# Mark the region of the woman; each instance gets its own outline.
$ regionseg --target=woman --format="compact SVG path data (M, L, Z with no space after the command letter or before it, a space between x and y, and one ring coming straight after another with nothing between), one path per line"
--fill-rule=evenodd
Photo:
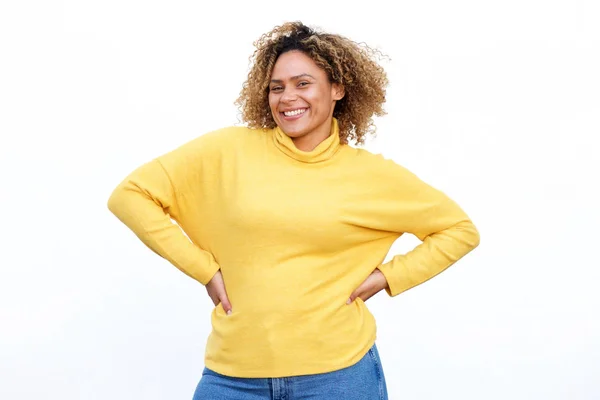
M373 129L372 115L383 115L387 77L374 58L374 51L338 35L319 33L299 23L287 23L260 37L253 58L253 64L238 100L247 127L231 127L208 133L138 168L117 187L110 198L109 207L147 246L206 287L215 307L212 313L212 329L206 348L204 372L193 399L294 399L363 400L387 398L385 379L375 344L376 322L363 301L384 289L393 297L443 271L478 245L480 235L466 214L452 200L394 162L348 145L349 140L360 144ZM394 240L407 231L424 241L408 254L395 256L389 263L382 263Z

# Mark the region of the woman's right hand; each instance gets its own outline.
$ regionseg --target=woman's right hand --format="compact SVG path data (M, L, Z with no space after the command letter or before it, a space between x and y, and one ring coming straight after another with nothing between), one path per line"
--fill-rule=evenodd
M224 310L228 315L232 313L232 308L227 295L224 282L221 271L219 269L215 274L211 280L207 283L206 288L209 296L213 302L216 307L220 302Z

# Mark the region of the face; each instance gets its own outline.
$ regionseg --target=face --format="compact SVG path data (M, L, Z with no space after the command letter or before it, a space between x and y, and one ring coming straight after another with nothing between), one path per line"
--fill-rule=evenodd
M329 136L333 112L336 101L343 97L343 91L338 84L331 84L325 71L318 66L310 57L300 51L294 50L280 55L273 68L269 90L269 105L275 122L297 145L301 143L306 147L314 147Z

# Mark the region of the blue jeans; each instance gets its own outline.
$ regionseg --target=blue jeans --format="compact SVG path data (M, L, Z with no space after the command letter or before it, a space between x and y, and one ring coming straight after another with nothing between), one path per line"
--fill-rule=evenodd
M375 344L358 363L343 369L327 373L279 378L237 378L225 376L205 368L200 381L194 394L193 400L388 400L385 378L377 349Z

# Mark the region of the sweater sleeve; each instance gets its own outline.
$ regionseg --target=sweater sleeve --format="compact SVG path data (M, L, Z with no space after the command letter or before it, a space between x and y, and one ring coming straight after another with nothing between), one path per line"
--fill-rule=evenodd
M386 278L389 286L386 290L389 296L395 296L430 279L443 271L478 246L480 239L478 231L466 213L451 199L443 193L424 182L411 172L390 160L385 160L380 171L381 183L386 188L379 190L380 200L372 211L379 224L376 228L401 233L411 233L418 237L422 242L406 254L394 256L392 260L378 267Z
M190 150L182 147L160 158L154 160L139 167L123 180L112 193L108 201L108 209L130 229L134 232L143 243L156 253L167 260L184 273L205 285L210 281L219 268L218 264L212 254L202 249L191 241L178 225L172 222L171 218L179 214L177 196L173 183L174 178L176 182L182 181L192 172L185 163L189 160ZM168 174L163 162L171 163L171 167L175 164L181 164L175 171L175 178Z

